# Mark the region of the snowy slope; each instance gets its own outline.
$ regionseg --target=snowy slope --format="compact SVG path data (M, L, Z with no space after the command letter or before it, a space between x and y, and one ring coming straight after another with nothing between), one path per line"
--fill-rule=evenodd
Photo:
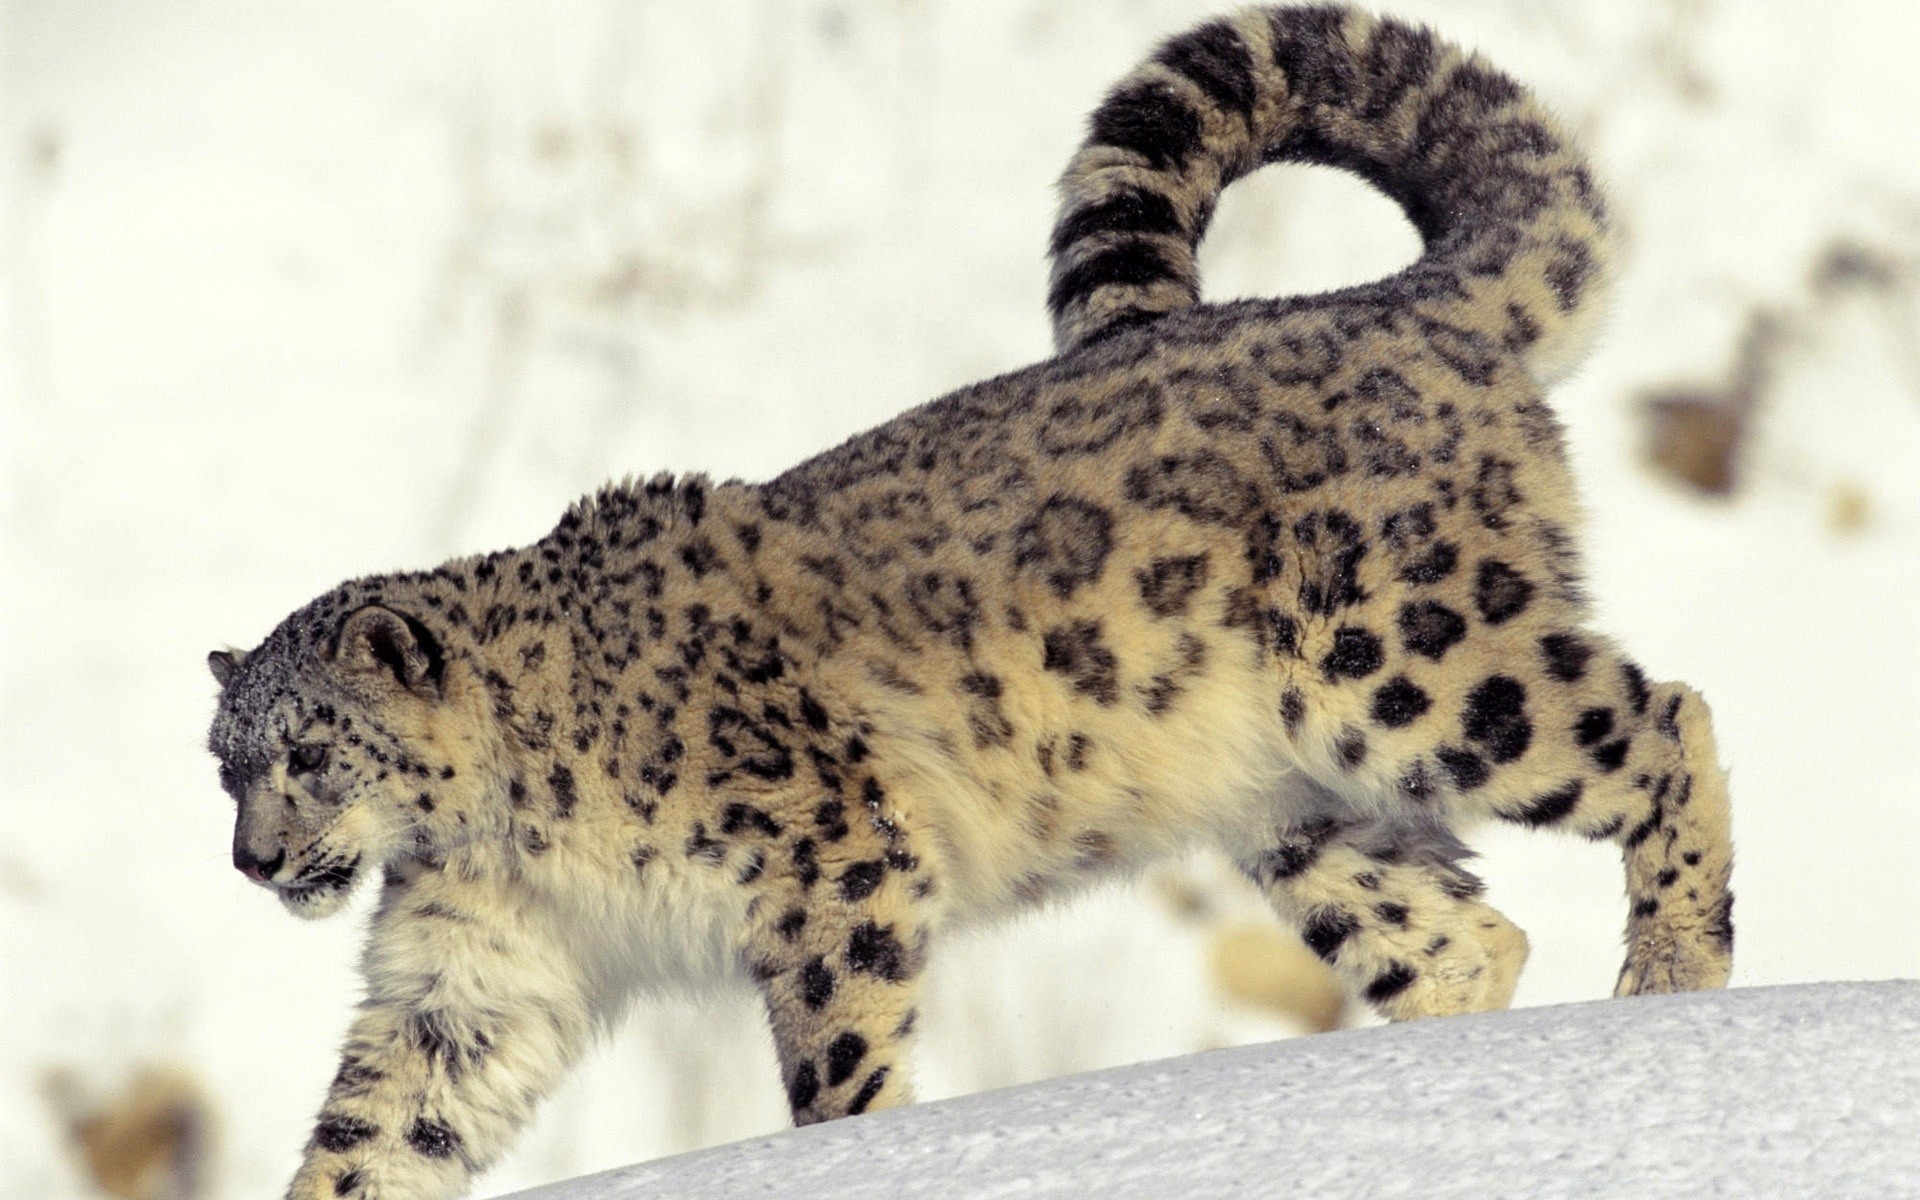
M743 0L727 3L146 0L0 1L0 1015L0 1200L86 1196L38 1085L44 1071L69 1066L108 1089L143 1062L182 1064L205 1086L221 1129L212 1196L267 1196L292 1172L352 1009L356 918L297 926L228 865L229 812L201 746L213 695L204 653L257 640L286 612L343 578L532 540L577 496L612 476L668 469L761 478L923 399L1046 355L1044 248L1055 179L1099 93L1160 38L1229 6L1228 0ZM1920 157L1911 154L1920 6L1865 0L1393 0L1538 88L1587 138L1629 233L1620 298L1600 354L1557 395L1590 507L1591 583L1601 623L1659 675L1693 680L1710 699L1734 781L1742 984L1920 976L1912 864L1920 839L1920 470ZM925 1028L920 1094L935 1097L1288 1034L1285 1023L1226 1002L1209 976L1204 931L1141 887L940 947ZM485 1186L511 1188L776 1130L786 1119L763 1017L742 997L662 998L584 1065ZM1312 290L1383 274L1412 257L1414 235L1386 201L1331 173L1274 170L1229 192L1202 258L1210 297ZM1597 998L1612 986L1624 913L1617 857L1606 848L1492 829L1476 839L1493 900L1533 936L1521 1005ZM1648 386L1719 380L1756 305L1794 318L1735 497L1703 501L1648 474L1636 454L1635 395ZM1816 296L1806 281L1822 247L1843 236L1871 245L1907 290ZM1866 498L1865 523L1836 530L1827 513L1842 486Z
M831 1196L838 1200L986 1200L993 1197L1101 1197L1110 1200L1379 1197L1682 1198L1745 1196L1846 1198L1913 1194L1920 1184L1920 982L1782 987L1562 1006L1357 1031L1153 1062L829 1123L515 1194L519 1200L621 1200Z

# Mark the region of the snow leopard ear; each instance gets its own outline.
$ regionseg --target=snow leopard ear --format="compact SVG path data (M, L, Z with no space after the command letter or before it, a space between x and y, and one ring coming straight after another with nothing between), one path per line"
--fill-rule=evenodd
M348 616L342 625L333 655L334 661L349 672L394 683L422 698L439 699L445 664L443 646L425 624L412 617L377 604L364 606Z
M224 689L238 669L244 654L230 650L217 650L207 655L207 664L218 685Z

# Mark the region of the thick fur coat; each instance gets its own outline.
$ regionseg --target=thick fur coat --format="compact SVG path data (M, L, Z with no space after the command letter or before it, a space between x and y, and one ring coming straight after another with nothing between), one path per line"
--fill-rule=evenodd
M1454 831L1487 816L1620 845L1631 906L1621 993L1719 986L1731 963L1729 803L1702 700L1684 685L1654 681L1587 622L1571 475L1543 386L1578 361L1605 296L1610 250L1604 199L1567 135L1518 84L1423 30L1342 8L1253 9L1173 38L1106 97L1064 179L1050 296L1058 357L923 405L765 484L661 478L585 498L533 546L345 584L293 614L253 651L212 656L222 690L210 741L237 809L234 863L304 916L334 912L360 877L381 879L364 967L368 989L291 1196L450 1197L492 1161L593 1035L648 984L743 974L763 991L795 1120L815 1121L906 1102L921 977L944 932L1200 846L1230 855L1352 990L1396 1020L1505 1006L1526 955L1526 937L1485 902ZM1223 187L1277 160L1330 164L1359 173L1402 204L1427 246L1414 265L1376 284L1308 297L1200 305L1193 254Z

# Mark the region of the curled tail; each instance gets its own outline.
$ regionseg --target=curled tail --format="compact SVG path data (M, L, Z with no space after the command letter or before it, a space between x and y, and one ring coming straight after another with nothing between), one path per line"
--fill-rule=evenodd
M1089 135L1062 178L1063 206L1053 232L1049 303L1057 349L1063 353L1199 301L1195 252L1223 188L1268 162L1305 162L1351 169L1400 204L1424 241L1422 258L1398 274L1344 295L1419 309L1426 316L1491 337L1522 357L1536 380L1556 379L1582 358L1604 302L1609 244L1607 212L1583 158L1546 110L1512 79L1421 28L1339 6L1253 8L1174 37L1116 87L1091 117Z

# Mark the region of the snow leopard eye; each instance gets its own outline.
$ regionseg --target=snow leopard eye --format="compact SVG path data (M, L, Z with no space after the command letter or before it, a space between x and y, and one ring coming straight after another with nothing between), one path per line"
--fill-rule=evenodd
M288 768L290 773L297 776L315 773L325 765L327 758L327 749L324 745L304 744L293 747L288 756Z

